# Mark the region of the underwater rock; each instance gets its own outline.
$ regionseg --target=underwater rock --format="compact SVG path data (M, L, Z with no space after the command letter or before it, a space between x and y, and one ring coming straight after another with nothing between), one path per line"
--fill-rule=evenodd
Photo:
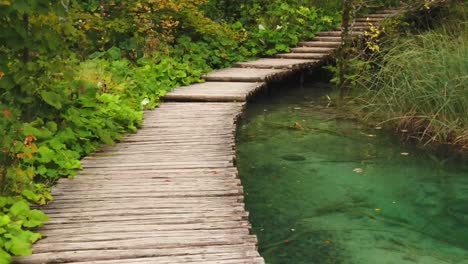
M290 155L285 155L281 157L283 160L292 161L303 161L307 159L304 156L296 154L288 154Z

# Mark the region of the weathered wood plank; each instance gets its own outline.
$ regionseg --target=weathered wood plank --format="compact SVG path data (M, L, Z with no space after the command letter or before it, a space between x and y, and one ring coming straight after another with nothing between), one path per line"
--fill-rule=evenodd
M335 42L323 41L307 41L305 42L301 42L300 41L299 46L310 47L325 47L336 48L341 46L341 41L339 42L333 41Z
M236 245L250 243L254 245L258 242L254 236L238 235L223 236L223 235L211 236L205 237L201 236L199 237L169 236L171 237L162 236L158 239L152 238L140 238L124 239L116 241L114 240L86 242L62 242L56 243L52 242L46 243L42 240L37 243L34 248L36 253L57 252L57 253L67 251L92 250L100 249L104 250L117 249L148 249L169 248L194 247L224 245Z
M99 152L82 160L83 170L73 180L61 179L53 192L55 201L43 208L51 219L42 230L44 238L34 246L35 254L29 257L15 259L19 263L47 263L89 261L108 261L112 263L142 263L155 261L173 263L196 261L232 261L251 263L261 259L256 250L256 237L250 234L250 226L243 201L243 190L234 165L235 123L243 108L244 103L166 103L152 112L146 112L143 127L138 133L124 137L118 145L105 147ZM221 94L229 90L244 97L262 87L264 83L206 83L197 88L183 90L182 94L208 87L207 96Z
M207 83L196 84L185 87L178 88L164 96L162 100L167 101L199 102L240 102L245 101L256 92L264 87L266 83L260 82L256 83L244 82L205 82Z
M139 221L137 226L134 222L125 222L101 223L98 225L83 225L79 223L77 224L67 224L64 226L48 226L44 228L49 236L70 236L76 233L81 234L107 233L116 232L124 232L143 231L148 232L171 231L194 230L215 230L237 228L250 228L250 224L246 221L238 221L207 222L201 223L163 224L154 223L150 221L145 222L143 221Z
M315 41L332 42L342 43L341 42L341 37L337 36L337 37L332 36L326 37L316 36L318 37L315 37L311 40Z
M55 263L63 263L93 260L95 261L100 260L119 260L135 258L167 257L180 256L185 256L201 254L226 253L235 252L252 252L256 251L255 247L251 245L239 245L202 247L192 248L159 249L144 249L122 250L98 250L72 251L64 252L59 255L55 253L43 253L37 254L33 257L22 257L20 262L26 264L32 264L52 262Z
M336 36L340 37L342 34L341 30L334 30L336 31L321 32L316 35L322 37ZM350 34L354 37L359 37L364 35L364 33L362 32L358 32L354 31ZM367 24L363 26L368 26Z
M298 70L314 66L317 64L317 60L307 60L301 59L293 60L289 60L273 58L263 58L254 61L246 62L240 62L235 64L236 67L245 68L269 69L293 69Z
M336 50L335 48L319 47L296 47L298 48L293 48L290 50L294 53L314 53L329 54L335 51Z
M283 78L291 73L289 70L279 69L257 69L235 68L226 69L215 71L204 76L205 80L210 81L235 82L264 82Z
M285 59L311 59L322 60L330 56L332 54L322 53L286 53L282 54L278 54L274 56Z
M264 264L264 260L259 257L247 252L242 253L244 254L234 253L229 254L223 253L213 254L181 256L173 257L140 258L134 258L115 261L102 261L80 262L75 262L78 264L102 264L125 263L127 264L132 263L138 264L145 263L171 264L188 263L199 263L210 264L214 263L221 264L230 264L234 263L239 264L249 263L260 264L260 263Z

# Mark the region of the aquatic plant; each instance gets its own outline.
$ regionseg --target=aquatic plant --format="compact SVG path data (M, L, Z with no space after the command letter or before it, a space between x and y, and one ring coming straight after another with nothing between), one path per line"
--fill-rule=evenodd
M430 32L401 40L386 52L378 66L379 68L375 76L368 76L370 85L362 99L368 118L376 118L395 125L398 130L405 133L408 138L415 138L425 144L434 143L446 143L459 145L468 148L468 118L467 114L468 108L468 27L460 27L460 32L458 36L451 36L447 30L438 32Z

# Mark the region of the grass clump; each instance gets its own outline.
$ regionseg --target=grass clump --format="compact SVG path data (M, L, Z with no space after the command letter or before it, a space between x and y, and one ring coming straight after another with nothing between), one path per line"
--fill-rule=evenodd
M418 140L424 144L452 144L468 149L468 25L463 24L452 25L418 35L405 38L396 42L383 52L376 65L377 70L364 78L367 88L362 96L358 98L366 113L368 119L376 119L392 125L409 138Z

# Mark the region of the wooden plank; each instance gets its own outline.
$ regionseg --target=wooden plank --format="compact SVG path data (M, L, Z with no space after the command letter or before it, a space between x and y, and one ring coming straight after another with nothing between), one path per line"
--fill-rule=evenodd
M334 30L336 31L321 32L316 35L322 37L336 36L340 37L342 33L341 30ZM354 37L359 37L364 35L364 33L362 32L358 32L354 31L350 34ZM364 26L369 26L367 25L366 25Z
M254 245L258 242L254 236L239 235L221 236L217 236L199 237L182 236L174 237L173 236L167 237L161 236L160 239L151 238L140 238L124 239L116 241L112 240L87 242L60 242L56 243L52 242L46 243L42 240L37 243L34 248L34 252L39 253L90 250L95 250L99 249L106 250L117 249L115 250L132 249L158 249L169 248L192 247L210 246L229 245L236 245L250 243Z
M85 225L80 223L74 224L68 224L63 227L57 226L51 226L46 229L49 236L56 236L60 235L65 236L71 236L75 234L89 234L101 233L124 232L148 232L173 231L194 230L198 231L207 230L214 230L231 229L242 228L246 230L250 229L250 225L246 220L242 221L231 221L215 222L175 224L159 224L148 221L147 222L139 221L137 226L133 223L127 222L112 223L106 224L102 223L98 226L89 224Z
M178 88L163 97L163 101L173 101L196 102L233 102L246 101L248 97L249 97L259 90L265 87L265 83L261 82L249 83L251 82L205 82L207 83L196 84Z
M366 31L370 30L370 26L353 26L349 29L355 32L357 32L364 33L362 32Z
M333 42L341 43L341 37L332 37L334 36L328 37L323 37L317 36L319 37L315 37L311 40L316 41Z
M332 54L320 53L286 53L282 54L278 54L274 56L279 57L285 59L311 59L322 60L330 56Z
M341 46L341 41L339 42L333 41L335 42L319 41L308 41L304 42L300 42L299 45L299 46L310 47L325 47L336 48L340 46Z
M80 262L75 262L78 264L113 264L126 263L124 264L133 263L148 263L168 264L189 263L199 263L210 264L214 263L221 264L232 264L230 263L242 264L246 263L251 264L260 264L265 262L258 256L258 252L255 256L254 253L245 252L241 254L237 253L222 253L198 255L179 256L173 257L159 257L137 258L133 258L120 260L102 261Z
M290 70L278 69L257 69L235 68L226 69L215 71L204 76L204 79L208 81L236 82L263 82L270 81L283 78L290 74Z
M317 60L307 60L301 59L293 60L289 60L273 58L263 58L254 61L246 62L240 62L235 64L235 67L246 68L269 69L302 69L306 68L311 67L317 64Z
M164 257L183 256L202 254L224 253L237 252L253 252L256 250L254 246L248 244L244 245L240 244L241 245L223 246L200 247L194 248L177 248L169 250L167 249L144 249L122 250L97 250L75 251L68 251L60 254L52 253L43 253L37 254L33 257L21 257L19 262L26 264L49 263L65 263L91 260L95 261L100 260L118 260L136 258Z
M335 51L336 49L336 48L318 47L296 47L298 48L293 48L290 50L294 53L314 53L325 54L329 54Z

